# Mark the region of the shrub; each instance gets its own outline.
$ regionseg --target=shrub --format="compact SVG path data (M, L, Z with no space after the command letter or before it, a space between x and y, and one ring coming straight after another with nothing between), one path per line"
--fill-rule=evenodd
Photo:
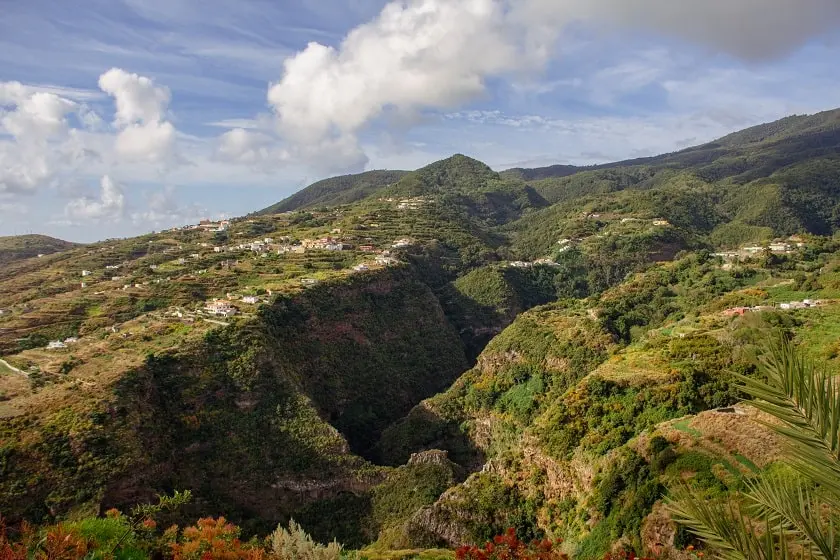
M240 528L228 522L223 516L217 519L209 518L199 519L196 525L183 529L180 539L174 539L169 545L173 560L259 560L265 557L265 552L261 547L242 543L239 538L240 534ZM167 531L170 538L178 531L176 526Z
M339 560L341 556L342 546L335 541L325 545L315 542L295 521L291 519L288 530L280 525L269 537L273 553L281 560Z

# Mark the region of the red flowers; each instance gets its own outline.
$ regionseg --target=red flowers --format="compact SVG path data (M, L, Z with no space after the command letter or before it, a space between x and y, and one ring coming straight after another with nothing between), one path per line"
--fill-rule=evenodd
M529 543L519 540L514 529L510 527L504 534L496 536L482 547L464 546L456 550L456 560L568 560L567 555L554 548L561 541L535 540Z

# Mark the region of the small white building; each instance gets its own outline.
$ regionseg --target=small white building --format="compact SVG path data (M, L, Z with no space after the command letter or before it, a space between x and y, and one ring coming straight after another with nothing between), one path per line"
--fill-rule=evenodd
M257 296L246 296L242 297L242 302L249 304L258 304L260 300Z
M205 305L204 311L212 315L226 317L230 317L235 315L238 313L238 309L232 306L230 302L223 300L215 300Z
M319 280L312 278L301 278L300 282L301 282L302 285L307 286L312 286L317 284Z
M46 348L49 350L60 349L66 348L66 344L64 342L60 341L52 341L50 342L49 342Z
M360 272L367 271L371 268L366 264L358 264L353 267L353 271Z
M408 238L401 238L403 239L398 239L392 244L392 248L401 248L408 247L412 245L413 245L413 240Z
M387 266L395 265L399 262L396 258L384 255L380 255L375 258L376 263L380 265Z
M81 273L82 277L86 277L92 274L92 272L87 270L83 270Z

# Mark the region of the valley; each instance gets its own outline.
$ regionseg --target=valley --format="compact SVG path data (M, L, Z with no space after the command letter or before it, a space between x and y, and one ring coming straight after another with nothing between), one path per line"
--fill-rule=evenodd
M684 486L708 500L727 500L753 482L788 473L779 437L764 423L769 417L748 402L738 379L761 377L758 364L769 340L785 336L833 374L840 370L840 110L767 124L673 154L586 168L566 166L498 172L461 154L414 171L372 172L321 181L270 207L243 217L78 246L44 237L0 238L0 513L8 527L76 520L155 501L156 496L189 489L193 500L164 519L184 526L200 517L224 515L248 536L263 536L294 518L318 542L338 541L368 558L451 557L457 547L482 544L512 527L520 539L562 539L562 552L586 560L624 551L688 560L696 539L673 521L664 502Z

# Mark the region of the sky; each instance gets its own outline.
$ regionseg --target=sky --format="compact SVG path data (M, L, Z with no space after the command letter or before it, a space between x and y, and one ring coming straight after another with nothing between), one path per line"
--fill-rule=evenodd
M840 107L840 3L836 0L383 0L73 0L0 0L0 235L42 233L79 242L136 235L210 218L239 216L263 208L322 178L370 169L414 169L458 152L472 156L499 170L511 167L601 163L680 150L765 121Z

